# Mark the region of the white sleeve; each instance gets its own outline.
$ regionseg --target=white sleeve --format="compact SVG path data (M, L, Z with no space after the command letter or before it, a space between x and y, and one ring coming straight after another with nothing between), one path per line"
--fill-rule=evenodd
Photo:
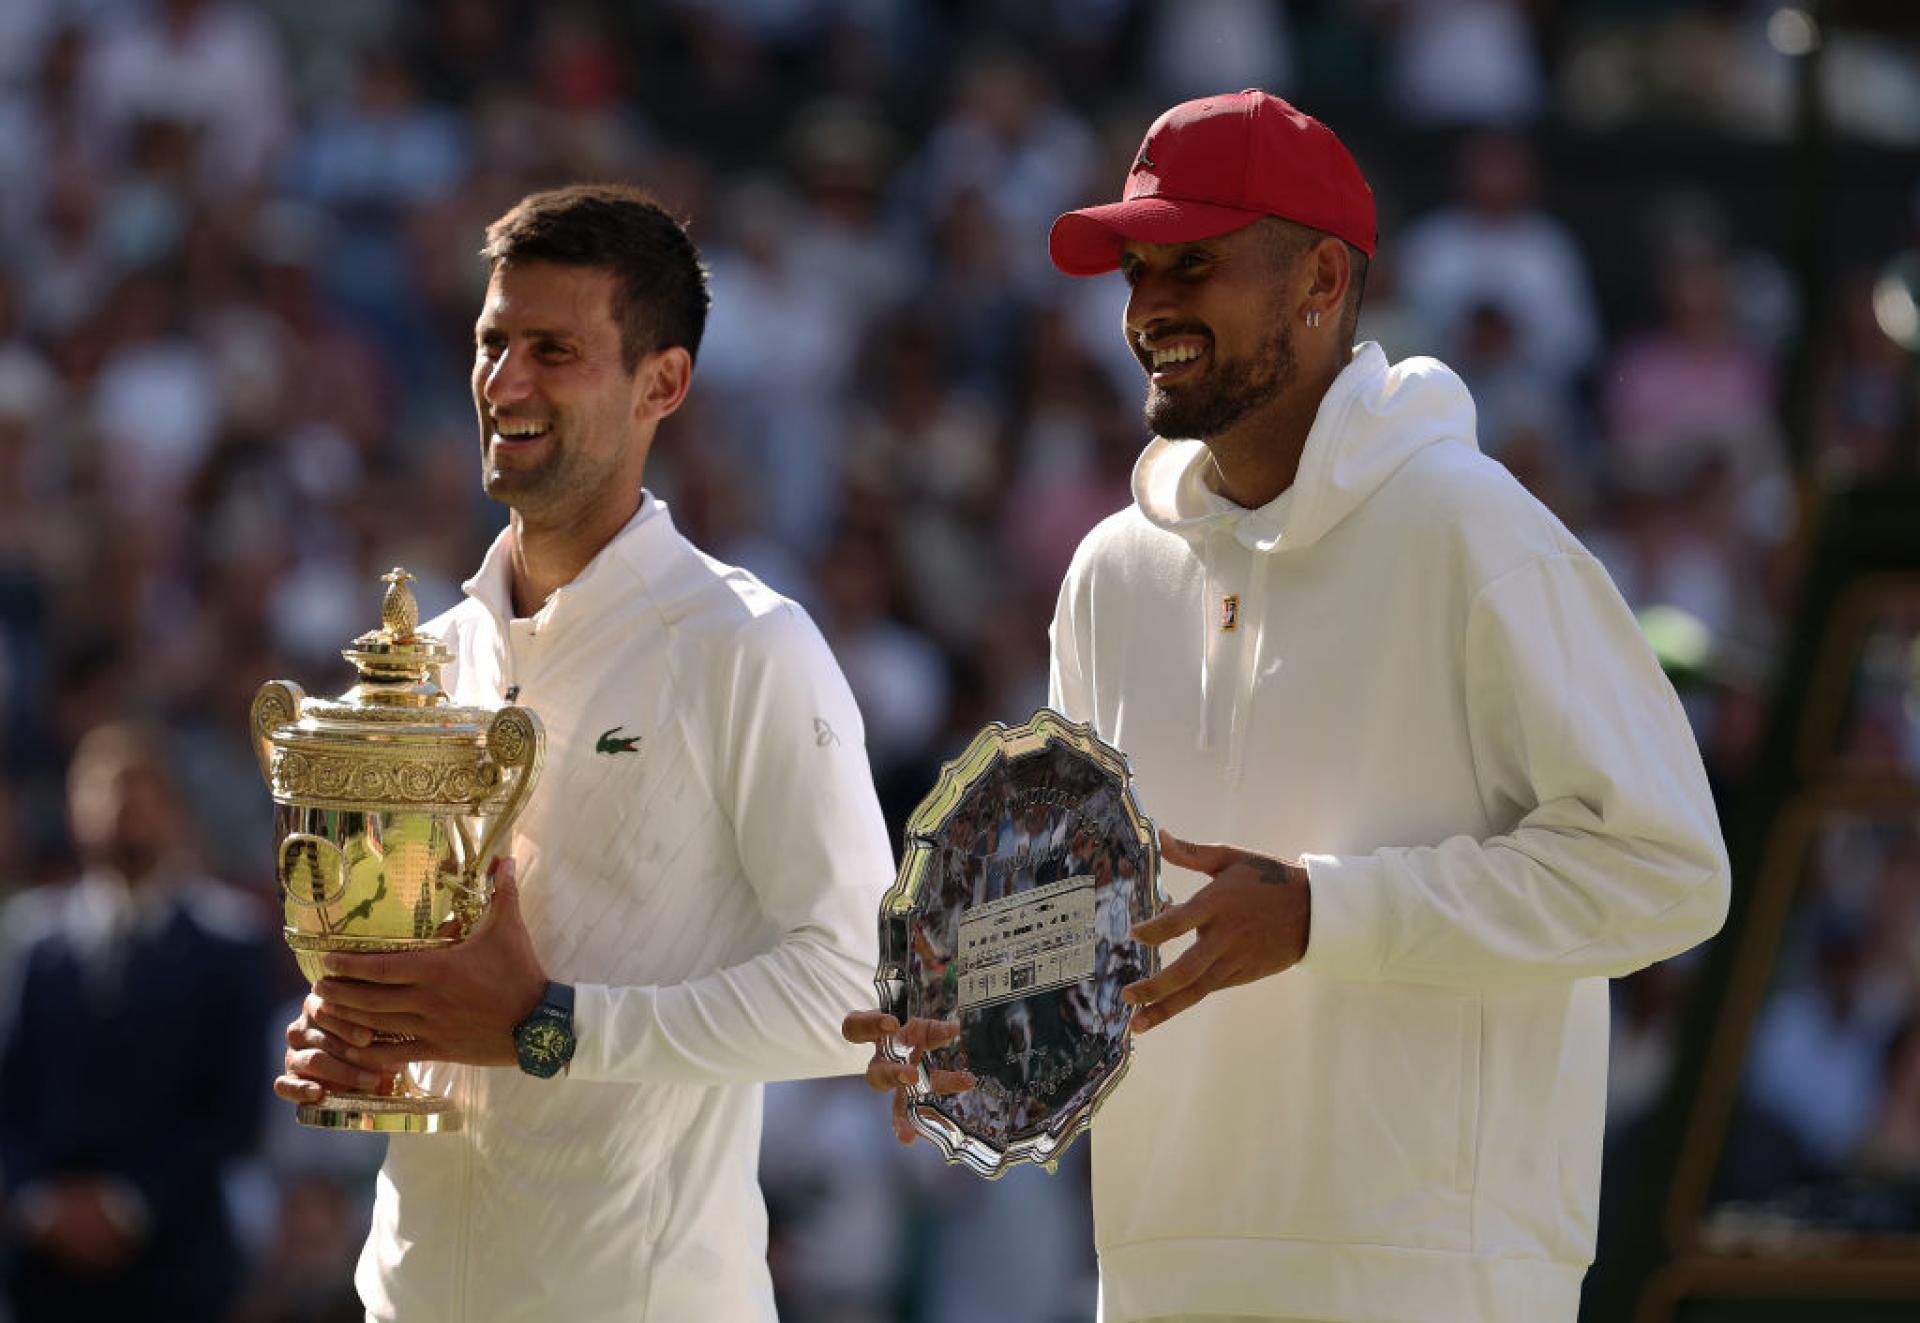
M576 1078L704 1085L789 1079L855 1072L864 1066L870 1051L842 1040L839 1024L850 1009L875 1006L879 900L893 880L893 859L867 761L861 718L845 679L810 619L788 605L753 624L724 674L713 676L717 728L711 734L715 792L733 825L740 863L776 938L770 949L731 967L679 984L653 987L578 986L575 1013L578 1049L569 1073Z
M1700 759L1681 707L1614 586L1592 557L1577 553L1544 557L1497 578L1477 595L1467 623L1463 659L1469 732L1478 788L1491 822L1512 824L1487 840L1459 836L1432 846L1382 849L1357 857L1305 856L1313 894L1306 964L1340 977L1463 986L1525 985L1590 976L1619 976L1686 949L1719 931L1729 899L1728 864Z
M1055 613L1049 628L1050 643L1048 705L1073 721L1095 724L1095 711L1080 659L1080 639L1072 617L1071 602L1079 582L1079 556L1075 556L1075 566L1069 572L1058 594Z

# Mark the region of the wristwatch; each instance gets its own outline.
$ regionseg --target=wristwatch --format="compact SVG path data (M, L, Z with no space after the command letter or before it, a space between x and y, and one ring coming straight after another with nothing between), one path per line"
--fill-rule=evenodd
M549 981L538 1005L513 1031L519 1069L538 1078L550 1078L561 1071L571 1061L576 1045L573 1023L575 991L572 985Z

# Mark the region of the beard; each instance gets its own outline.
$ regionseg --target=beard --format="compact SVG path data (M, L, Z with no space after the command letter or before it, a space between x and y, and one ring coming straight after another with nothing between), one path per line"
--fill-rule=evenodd
M482 482L486 495L516 511L521 517L541 525L565 523L593 504L595 498L618 481L619 461L613 456L596 457L588 446L569 443L577 440L562 430L561 420L555 417L549 451L536 463L496 463L490 451L483 451Z
M1246 415L1277 398L1298 375L1290 325L1281 320L1251 358L1227 364L1216 359L1209 377L1173 392L1150 384L1144 407L1145 422L1155 435L1170 439L1210 440L1229 430Z

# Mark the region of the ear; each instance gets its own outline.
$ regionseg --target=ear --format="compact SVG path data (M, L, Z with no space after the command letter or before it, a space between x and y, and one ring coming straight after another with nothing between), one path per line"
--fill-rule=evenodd
M1302 311L1317 310L1337 327L1352 279L1352 258L1347 245L1337 238L1323 237L1315 242L1299 265L1299 270L1304 274L1306 287L1301 296Z
M683 347L676 346L648 354L636 369L635 420L657 422L675 412L682 404L690 388L693 363L691 354Z

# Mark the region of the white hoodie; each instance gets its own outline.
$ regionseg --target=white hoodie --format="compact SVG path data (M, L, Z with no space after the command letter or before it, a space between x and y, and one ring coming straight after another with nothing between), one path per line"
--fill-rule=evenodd
M1138 1040L1136 1064L1094 1126L1094 1197L1106 1319L1192 1313L1267 1314L1380 1323L1573 1320L1593 1245L1602 1134L1608 1009L1605 981L1690 947L1719 929L1728 899L1727 865L1701 764L1681 709L1604 570L1502 467L1477 453L1472 400L1455 374L1429 358L1394 365L1366 344L1323 399L1292 489L1258 511L1234 506L1207 486L1208 452L1199 442L1152 441L1134 470L1135 506L1102 522L1080 548L1063 587L1053 628L1053 702L1129 753L1145 810L1174 834L1305 860L1313 888L1309 948L1296 970L1214 996ZM1171 867L1162 880L1177 903L1207 880Z

